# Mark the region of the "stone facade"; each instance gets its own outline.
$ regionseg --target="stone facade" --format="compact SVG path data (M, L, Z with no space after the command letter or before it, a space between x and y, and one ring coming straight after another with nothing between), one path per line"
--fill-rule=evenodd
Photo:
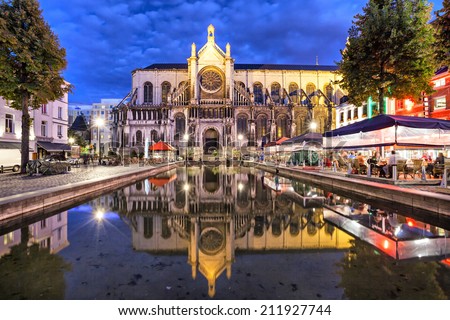
M113 138L117 146L134 147L143 145L146 140L150 142L162 140L183 148L189 139L188 145L194 149L196 154L209 154L217 150L220 155L230 154L232 148L244 146L254 150L261 148L267 142L277 140L282 137L292 137L310 131L310 124L313 120L317 125L316 131L323 132L335 127L334 108L345 94L338 84L340 77L335 66L307 65L237 64L231 54L231 45L227 44L224 52L215 42L215 28L210 24L207 34L207 42L199 51L194 43L186 64L156 64L132 71L132 89L125 102L116 107L113 132Z

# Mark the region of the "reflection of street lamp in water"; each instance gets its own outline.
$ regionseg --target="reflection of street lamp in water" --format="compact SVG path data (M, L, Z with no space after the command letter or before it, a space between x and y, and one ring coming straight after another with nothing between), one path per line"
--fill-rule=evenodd
M99 153L99 162L97 163L101 164L102 153L101 152L101 142L100 127L104 126L104 119L100 118L97 118L95 121L98 131L98 135Z
M183 137L184 140L186 144L185 147L185 164L187 167L187 152L188 146L189 134L185 133Z
M241 134L238 135L239 145L239 162L243 161L242 160L242 150L241 146L243 138L243 135Z

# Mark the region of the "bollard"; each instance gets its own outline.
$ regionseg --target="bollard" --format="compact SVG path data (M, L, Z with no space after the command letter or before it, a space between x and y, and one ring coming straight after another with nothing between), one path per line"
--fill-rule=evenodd
M336 164L337 163L333 162L333 170L331 171L336 172L337 171Z
M370 163L367 167L367 177L371 177L371 165Z
M393 165L392 166L392 178L395 182L397 179L397 165L395 164Z
M444 171L442 176L442 180L440 186L440 187L447 188L447 168L444 168Z
M351 163L348 163L348 169L347 173L350 174L352 173L352 167Z

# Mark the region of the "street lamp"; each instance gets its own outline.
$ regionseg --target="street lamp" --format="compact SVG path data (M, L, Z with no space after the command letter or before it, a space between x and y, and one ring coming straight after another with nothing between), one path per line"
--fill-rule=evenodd
M102 156L101 151L101 142L100 127L104 126L104 122L105 123L103 118L97 118L95 121L98 131L98 135L99 153L99 165L101 165L101 160Z
M243 135L241 134L238 135L239 145L239 163L241 163L242 159L242 150L241 146L243 138Z

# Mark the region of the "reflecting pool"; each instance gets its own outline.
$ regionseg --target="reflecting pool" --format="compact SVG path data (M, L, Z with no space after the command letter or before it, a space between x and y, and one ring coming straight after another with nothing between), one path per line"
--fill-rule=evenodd
M390 204L369 202L354 195L341 194L299 181L293 181L250 168L240 167L213 167L201 166L176 169L142 181L68 210L38 218L29 224L11 223L0 226L0 299L340 299L448 299L450 292L450 222Z

